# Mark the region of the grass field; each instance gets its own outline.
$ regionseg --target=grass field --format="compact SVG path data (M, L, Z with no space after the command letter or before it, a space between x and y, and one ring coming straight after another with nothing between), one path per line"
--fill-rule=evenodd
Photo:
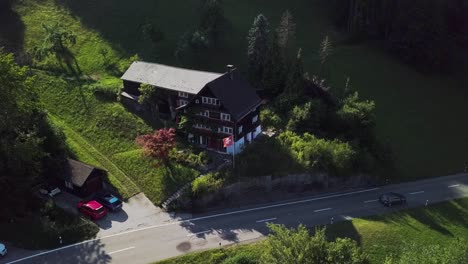
M463 118L468 109L465 102L468 97L468 92L462 85L468 83L468 67L462 67L455 73L446 77L425 75L419 73L395 60L390 56L369 45L342 45L336 46L330 66L330 81L336 91L343 86L347 75L351 78L351 84L362 96L376 101L378 122L377 129L380 138L391 145L395 153L396 163L400 179L410 179L448 174L460 171L468 160L464 150L468 148L468 124ZM82 25L97 33L99 45L110 45L121 56L137 53L147 60L156 62L180 65L173 55L176 42L182 33L196 26L198 18L197 9L199 1L195 0L156 1L140 0L134 3L122 0L117 0L112 2L87 0L80 1L58 0L72 14L77 17ZM306 69L313 73L317 68L317 51L320 41L324 35L339 36L333 29L320 0L310 1L297 0L285 1L267 1L260 0L246 1L224 0L223 4L225 13L230 23L224 38L219 46L202 55L203 60L197 61L195 65L183 65L214 71L223 71L226 64L245 65L246 35L254 17L259 13L263 13L269 18L272 25L276 25L282 12L288 8L294 14L297 25L297 46L302 47ZM165 39L155 46L143 38L140 26L151 21L164 32ZM84 45L77 60L89 61L83 53L89 49Z
M372 263L380 264L384 262L386 256L399 254L407 242L420 246L437 244L442 246L447 242L455 238L468 238L468 198L464 198L432 205L427 208L408 209L398 212L337 223L327 227L327 234L330 239L337 237L349 237L357 241ZM225 249L217 249L194 253L159 262L161 264L170 264L189 263L193 264L204 263L209 259L211 263L216 264L221 263L226 258L242 252L248 252L258 257L262 252L262 241L255 244L229 247Z
M222 41L217 46L202 54L202 60L187 65L183 65L173 57L176 42L181 34L197 26L199 0L140 0L132 2L122 0L106 1L82 0L44 0L40 1L24 0L15 8L21 21L9 24L24 26L24 50L29 51L38 44L43 33L41 22L59 22L79 35L76 43L71 49L81 70L98 84L74 84L70 81L55 77L52 86L41 91L41 97L48 110L69 128L115 165L126 164L122 171L146 192L151 192L157 181L149 180L162 172L154 172L148 161L138 161L144 165L135 171L124 156L135 157L134 135L152 129L140 119L126 111L118 102L104 98L97 98L91 91L90 85L118 87L121 82L116 78L130 56L137 53L145 60L197 68L214 71L223 71L226 64L236 64L245 70L246 35L254 17L259 13L264 13L275 27L282 12L288 8L294 14L297 25L297 46L303 48L305 68L313 74L317 68L317 50L321 39L327 34L335 38L340 36L333 29L320 0L265 1L261 0L243 1L223 0L224 11L230 23ZM379 137L393 147L399 179L413 179L447 174L460 171L468 159L464 153L468 146L468 123L464 121L468 91L462 86L468 82L467 66L446 77L423 75L395 60L390 56L367 44L355 45L336 45L330 64L330 80L336 92L342 87L347 76L351 77L351 84L362 96L376 101L378 122L377 129ZM147 22L153 23L164 32L164 40L155 46L142 37L141 26ZM81 154L76 156L105 167L102 162L83 154L84 147L69 138L72 149ZM34 64L45 69L60 70L61 66L52 58ZM149 195L159 200L164 191L155 191ZM140 185L151 182L152 187ZM147 175L147 179L141 178L141 174Z

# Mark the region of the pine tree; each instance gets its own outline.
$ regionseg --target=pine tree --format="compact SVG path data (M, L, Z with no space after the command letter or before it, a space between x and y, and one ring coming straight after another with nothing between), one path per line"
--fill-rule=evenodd
M264 65L267 57L268 47L269 23L267 19L263 14L259 14L255 19L253 24L248 34L248 48L247 52L248 58L248 68L249 78L251 82L254 86L259 86L262 79L264 69Z
M286 72L285 62L282 55L278 40L277 34L274 34L272 41L269 46L267 56L264 67L264 72L262 80L262 87L269 90L272 95L277 95L283 91L286 80Z
M303 93L304 85L304 73L302 55L302 51L301 47L298 51L297 56L295 60L292 65L291 69L289 73L288 78L285 89L285 93L286 93L291 96L298 96Z
M332 43L331 42L328 36L326 36L321 43L319 51L319 55L320 59L321 67L320 73L321 77L324 77L325 69L326 62L327 62L329 57L332 55L333 51Z
M294 22L293 17L290 11L286 10L282 15L281 20L280 18L280 23L276 31L278 35L278 44L281 49L282 49L283 55L283 56L287 56L289 51L293 49L294 49L293 45L295 41L296 29L296 25Z

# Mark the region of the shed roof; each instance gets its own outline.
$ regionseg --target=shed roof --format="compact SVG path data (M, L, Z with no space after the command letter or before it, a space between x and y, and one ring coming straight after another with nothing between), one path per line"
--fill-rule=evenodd
M261 103L261 99L256 93L254 88L250 85L246 79L241 76L238 70L233 70L232 73L227 73L207 84L207 85L215 96L219 99L228 112L237 120L238 120L250 112Z
M121 78L123 80L148 84L167 89L184 92L192 94L197 94L208 83L222 76L222 74L174 67L155 63L151 63L139 61L134 61Z
M75 186L82 187L90 175L96 170L103 171L103 170L84 163L71 159L67 159L67 167L65 171L61 177L65 180L71 181Z

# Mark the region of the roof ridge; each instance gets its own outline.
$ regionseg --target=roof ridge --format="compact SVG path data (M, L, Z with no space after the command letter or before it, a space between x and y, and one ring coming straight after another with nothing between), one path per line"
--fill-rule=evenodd
M221 76L227 73L212 72L210 71L205 71L193 69L188 68L180 67L164 64L152 62L140 61L135 61L131 64L136 63L141 63L150 64L154 65L167 67L170 68L182 70L187 71L197 72L202 73L216 74L220 76Z

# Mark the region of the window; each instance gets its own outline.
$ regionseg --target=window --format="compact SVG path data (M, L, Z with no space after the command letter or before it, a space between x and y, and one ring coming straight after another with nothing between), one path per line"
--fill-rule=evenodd
M233 132L233 128L229 127L227 127L223 126L222 128L220 127L218 128L218 132L220 132L228 134L232 134Z
M200 102L199 99L196 99L195 102L197 104L201 103Z
M230 121L231 119L231 118L230 114L222 113L221 114L221 120Z
M188 98L188 93L184 92L178 92L179 97Z
M252 119L252 123L256 123L258 120L258 115L254 116Z
M238 127L238 134L241 134L243 129L243 126L239 126L241 127Z
M181 100L177 100L176 103L177 106L183 106L188 104L188 101L187 100L179 99Z
M205 129L210 130L211 128L204 124L194 124L193 127L196 128L201 129Z
M218 99L214 98L206 97L202 97L202 102L205 104L220 105L220 103Z

